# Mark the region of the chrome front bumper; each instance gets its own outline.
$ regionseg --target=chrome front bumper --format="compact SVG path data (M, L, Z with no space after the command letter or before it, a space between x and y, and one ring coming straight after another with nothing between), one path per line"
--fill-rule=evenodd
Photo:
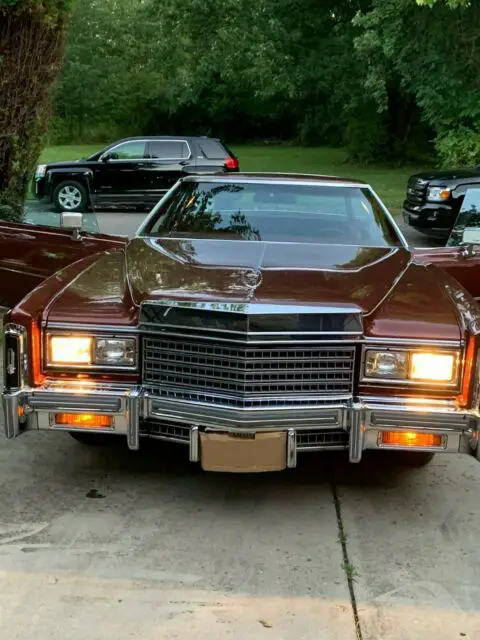
M114 426L110 429L94 431L126 436L129 449L139 449L140 438L145 436L187 444L190 451L190 460L199 461L199 435L202 430L236 433L275 431L286 431L288 435L287 467L295 467L297 452L317 450L348 449L350 462L360 462L364 450L388 448L381 444L379 435L383 431L420 431L443 435L443 447L416 450L471 454L480 460L478 441L480 415L478 411L459 410L449 402L412 403L398 398L363 398L358 401L313 407L271 408L236 410L179 401L165 400L150 396L138 386L99 385L89 387L52 383L44 387L3 393L6 438L14 438L28 430L67 431L92 431L55 424L55 413L84 413L114 416ZM168 423L169 429L149 429L148 425L159 426ZM344 434L343 440L330 436Z

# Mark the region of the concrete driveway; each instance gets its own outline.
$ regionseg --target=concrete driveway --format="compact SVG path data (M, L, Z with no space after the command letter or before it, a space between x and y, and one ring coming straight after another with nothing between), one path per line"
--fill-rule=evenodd
M343 455L313 455L299 458L299 468L281 474L246 476L207 474L185 459L185 449L149 442L138 452L128 452L121 442L109 448L87 448L64 434L29 433L14 441L0 440L0 629L8 640L183 640L187 638L249 640L431 640L480 639L480 576L478 487L480 467L472 458L441 456L423 470L407 470L393 467L388 458L369 456L361 465L349 465ZM132 217L109 219L100 215L103 229L126 233Z

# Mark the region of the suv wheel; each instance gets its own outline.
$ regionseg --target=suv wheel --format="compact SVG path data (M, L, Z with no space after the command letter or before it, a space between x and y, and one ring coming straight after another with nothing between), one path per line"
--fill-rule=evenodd
M55 190L53 196L53 202L56 209L61 212L82 212L87 209L88 203L87 191L80 183L73 181L66 181L58 185Z

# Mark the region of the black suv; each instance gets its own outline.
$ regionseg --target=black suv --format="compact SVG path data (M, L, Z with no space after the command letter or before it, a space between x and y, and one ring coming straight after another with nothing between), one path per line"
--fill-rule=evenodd
M480 187L480 166L470 170L466 169L459 170L439 171L426 172L414 175L408 180L406 199L403 204L403 213L405 222L419 231L434 238L443 239L448 238L453 227L462 204L466 189L476 184Z
M57 162L37 167L34 182L34 194L39 199L48 198L59 211L83 211L92 206L96 208L125 207L152 207L179 179L187 174L198 174L239 171L239 161L224 143L217 139L205 137L162 137L129 138L118 141L85 159L68 162Z

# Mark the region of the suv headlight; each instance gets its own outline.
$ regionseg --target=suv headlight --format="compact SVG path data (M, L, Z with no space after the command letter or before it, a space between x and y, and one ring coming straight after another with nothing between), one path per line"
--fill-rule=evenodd
M39 178L40 177L44 177L46 173L46 171L47 165L38 165L36 169L35 176L35 177Z
M363 378L399 381L444 383L450 385L456 383L458 378L458 368L459 356L458 352L444 352L410 351L388 351L366 350L365 355Z
M430 187L427 191L427 199L431 201L440 202L448 200L451 194L451 189L446 187Z
M137 354L137 342L135 338L131 338L80 336L48 335L47 364L51 366L66 366L71 365L77 367L99 367L103 366L125 368L131 368L136 366Z

